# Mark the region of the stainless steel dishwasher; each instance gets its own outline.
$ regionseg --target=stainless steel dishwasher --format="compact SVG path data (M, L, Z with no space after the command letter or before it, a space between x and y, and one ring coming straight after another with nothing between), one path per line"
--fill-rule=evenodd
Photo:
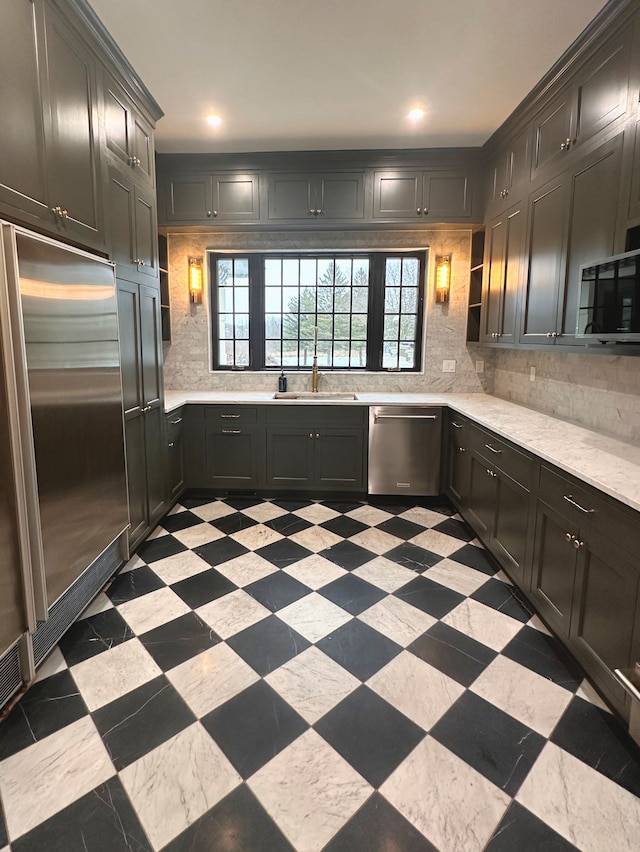
M442 409L410 406L371 406L369 410L369 442L368 493L373 494L408 494L422 496L437 496L440 492L441 442L442 426Z

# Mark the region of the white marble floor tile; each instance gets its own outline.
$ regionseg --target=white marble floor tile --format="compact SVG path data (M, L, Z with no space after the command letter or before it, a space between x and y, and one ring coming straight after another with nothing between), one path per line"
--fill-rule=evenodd
M295 510L293 514L313 524L319 524L329 520L338 516L339 513L319 503L313 503L312 505Z
M157 526L147 538L147 541L154 540L169 534L167 530L160 526Z
M194 611L222 638L226 639L269 616L272 612L241 589L239 589L220 598L213 600Z
M172 589L165 587L133 599L122 604L118 608L119 612L138 636L175 619L191 611L191 609Z
M276 756L249 779L247 784L298 852L319 852L374 791L371 786L313 730L309 730Z
M415 506L400 514L399 517L415 523L423 525L425 527L430 528L446 520L446 516L423 507Z
M248 549L254 551L260 548L285 538L280 533L263 524L258 524L249 528L231 534L230 537Z
M440 620L446 624L497 651L501 651L508 643L523 627L522 623L479 602L468 599L460 604Z
M586 678L576 692L576 695L596 706L600 709L609 713L613 712L611 710L592 685Z
M510 586L514 586L513 582L504 571L500 570L494 575L494 579L498 580Z
M551 631L547 628L543 621L536 615L534 614L527 623L527 627L528 626L537 630L549 636L552 635Z
M517 663L500 655L483 671L470 688L475 693L544 736L549 736L573 697L571 692Z
M66 661L58 646L55 646L44 661L39 668L35 681L38 682L43 680L68 668Z
M248 585L273 573L278 569L274 565L255 553L251 552L240 556L216 566L216 570L236 585L241 588Z
M277 617L287 624L311 642L316 642L352 619L352 615L317 593L313 592L277 612Z
M416 578L416 573L389 560L384 557L379 556L351 572L351 573L391 594Z
M470 595L490 579L488 575L450 559L446 558L424 572L423 576L465 595Z
M0 763L0 791L10 840L14 840L52 816L114 775L115 769L91 718L87 716L69 725L20 751Z
M346 571L323 557L314 554L290 565L283 569L288 574L301 582L310 588L316 590L346 574Z
M258 675L248 664L225 643L221 643L188 660L167 672L167 677L195 714L200 718L222 704L258 680Z
M142 558L136 555L134 555L123 567L120 571L120 574L129 572L138 568L146 564Z
M375 507L367 505L363 505L347 513L345 515L370 526L374 526L394 517L394 515Z
M168 586L208 570L211 566L192 551L188 550L153 562L150 567Z
M313 724L360 686L361 682L316 647L311 647L306 650L266 676L265 680L310 724Z
M242 510L244 514L261 523L268 521L288 513L283 509L271 502L266 501L262 503Z
M289 536L289 540L293 541L313 552L316 553L329 548L343 540L341 537L321 527L316 525Z
M155 850L162 848L240 784L242 779L217 745L199 723L195 723L121 771L120 779Z
M126 641L106 651L73 666L70 670L79 689L90 711L96 710L160 675L161 671L137 638Z
M104 592L100 592L96 597L81 614L80 618L86 618L108 610L113 608L113 604Z
M379 555L383 554L404 543L404 540L389 534L379 529L374 527L360 532L350 538L350 541Z
M367 686L427 731L446 713L457 699L464 693L465 689L455 681L407 651L403 651L367 681Z
M221 501L216 500L201 506L195 507L190 510L193 514L205 521L211 521L235 513L235 509Z
M210 524L205 522L184 529L176 531L171 535L187 547L192 548L206 544L224 537L224 533Z
M465 542L445 534L433 529L428 529L421 533L410 539L410 543L418 546L437 554L441 556L447 557L464 546Z
M640 833L640 799L554 744L548 742L516 795L517 800L568 840L584 852L602 852L606 850L637 850Z
M437 619L398 598L390 596L383 599L358 616L359 620L367 624L403 647L408 645L436 623Z
M500 821L510 802L511 798L434 739L426 737L380 788L381 794L442 852L478 852L482 850Z

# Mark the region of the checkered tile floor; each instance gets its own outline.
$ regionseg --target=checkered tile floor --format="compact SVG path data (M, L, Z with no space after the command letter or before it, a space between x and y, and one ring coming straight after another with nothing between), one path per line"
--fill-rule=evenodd
M45 662L38 679L0 728L0 850L18 852L105 852L154 850L224 852L439 850L637 850L640 827L640 769L638 751L617 719L605 709L577 666L526 607L462 521L447 508L238 498L212 501L183 499L105 592L98 597Z

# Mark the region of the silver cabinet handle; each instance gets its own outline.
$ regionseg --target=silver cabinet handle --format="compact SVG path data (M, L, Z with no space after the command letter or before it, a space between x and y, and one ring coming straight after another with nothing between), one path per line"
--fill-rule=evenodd
M583 513L588 514L594 514L597 510L593 508L589 509L585 508L575 501L573 499L571 494L569 495L564 495L563 499Z
M580 541L576 538L573 541L573 545L576 550L580 549L584 546L584 542Z
M221 430L222 434L241 434L242 430L240 429L226 429L224 428Z
M216 210L213 211L213 216L214 218L218 216L218 211Z
M422 211L421 208L417 208L416 213L418 214L416 215L421 215Z
M455 428L457 429L461 429L464 428L464 424L460 424L454 421L451 421L451 425Z
M149 405L142 408L142 412L144 413L152 410L152 406L150 405Z
M570 543L574 540L575 536L573 535L569 532L568 531L565 535L565 540Z
M464 447L458 447L458 452L462 453L466 452L466 448Z
M239 419L241 415L237 414L222 414L220 415L221 419Z
M315 436L317 438L315 439L319 439L320 438L320 434L318 433L317 432Z
M175 420L170 421L171 425L177 425L182 422L183 418L181 417L180 417Z
M174 447L174 442L169 442L168 445L169 449L170 448Z
M494 448L491 444L485 444L485 447L489 450L495 454L501 454L503 451L499 449Z
M424 209L423 207L423 213L425 216L428 215L429 211L429 208L425 207Z
M438 415L391 415L375 414L374 417L376 423L379 420L385 419L404 420L408 419L411 420L432 420L434 421L438 419Z
M309 438L312 439L313 439L313 433L309 433Z

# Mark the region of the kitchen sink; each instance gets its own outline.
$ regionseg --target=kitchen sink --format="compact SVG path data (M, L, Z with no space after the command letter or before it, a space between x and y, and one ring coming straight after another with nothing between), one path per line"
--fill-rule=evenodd
M278 392L273 395L273 399L294 401L296 400L308 402L318 401L319 402L328 401L357 400L356 394L347 392Z

